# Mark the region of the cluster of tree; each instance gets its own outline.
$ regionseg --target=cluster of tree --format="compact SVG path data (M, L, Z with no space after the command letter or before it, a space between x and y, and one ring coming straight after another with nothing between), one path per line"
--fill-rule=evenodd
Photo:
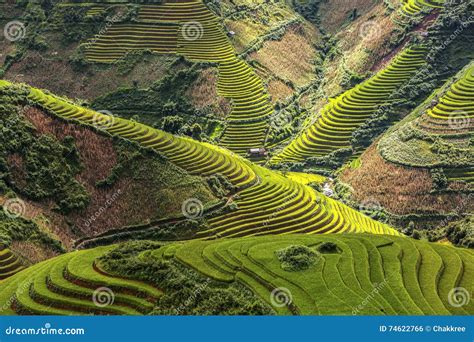
M274 314L272 309L265 303L242 285L236 282L224 285L201 275L191 269L171 260L158 260L152 257L146 258L139 257L140 254L148 250L155 250L163 246L159 243L151 242L130 242L120 246L100 259L100 265L113 274L124 276L149 282L162 289L164 293L159 299L155 309L151 314L160 315L262 315Z

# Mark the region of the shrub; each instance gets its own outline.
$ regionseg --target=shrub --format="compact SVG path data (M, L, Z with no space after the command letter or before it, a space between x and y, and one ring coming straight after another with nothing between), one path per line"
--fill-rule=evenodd
M448 184L448 181L443 169L441 168L437 168L439 169L433 169L432 168L431 173L433 184L433 190L441 190L446 188Z
M420 240L422 236L420 232L421 231L415 230L412 235L412 238L418 240Z
M324 242L318 247L318 251L321 253L337 253L338 249L338 245L332 242Z
M168 116L164 118L163 117L162 125L162 129L167 132L174 134L178 133L179 129L183 126L184 121L182 117L176 116Z
M161 244L152 242L131 242L122 245L100 258L101 266L108 271L119 275L150 282L160 287L164 293L151 315L265 315L272 314L272 310L260 299L242 285L236 282L224 285L216 282L178 263L171 261L158 260L153 257L141 257L143 251L158 249Z
M286 248L279 250L275 252L278 259L281 263L282 268L287 271L299 271L306 270L316 262L317 257L317 253L316 253L308 247L303 245L293 245Z

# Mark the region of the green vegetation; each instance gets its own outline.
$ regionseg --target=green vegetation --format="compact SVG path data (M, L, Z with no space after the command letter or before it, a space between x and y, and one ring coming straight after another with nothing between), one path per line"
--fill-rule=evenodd
M169 255L168 250L173 250L171 246L164 245L141 243L131 243L123 245L103 256L99 261L100 266L114 273L143 280L156 285L164 292L160 297L152 314L191 315L254 315L271 314L272 310L250 291L237 282L224 286L219 282L208 278L174 260L166 260ZM157 253L162 256L157 261Z
M0 23L17 20L26 25L25 35L12 42L5 31L0 62L0 90L0 315L473 315L474 302L453 305L456 289L474 292L474 237L472 216L474 87L472 1L417 0L383 1L154 0L33 1L20 0L13 6L1 3Z
M379 150L382 156L388 161L408 166L432 168L432 175L435 189L444 189L450 181L461 181L472 183L474 179L473 174L474 161L472 157L473 153L472 141L474 136L472 130L472 121L474 117L473 105L474 87L474 68L472 64L464 69L453 81L449 81L442 89L435 92L431 98L431 102L425 103L403 122L392 129L390 133L383 137L379 144Z
M349 208L334 200L316 192L308 186L293 181L277 173L251 163L223 149L184 138L176 137L156 129L134 122L91 111L34 88L30 88L29 99L38 105L63 118L99 127L109 133L138 143L144 147L151 148L191 174L207 177L218 173L227 178L232 185L242 189L235 201L236 211L215 216L208 220L209 228L198 231L197 236L202 237L213 236L222 237L231 237L295 232L302 233L370 232L381 234L391 234L398 235L399 233L390 227L375 221Z
M413 46L403 51L385 68L367 81L360 84L334 99L330 99L329 103L322 111L317 121L308 128L288 145L283 151L271 160L275 164L284 161L299 162L309 157L323 157L337 150L347 149L351 147L352 133L378 112L380 106L395 101L392 95L415 74L420 67L425 64L424 58L427 50L421 46Z
M406 14L407 15L414 15L419 13L425 9L443 8L443 6L446 1L444 0L402 0L403 2L402 13Z
M143 282L110 276L96 267L95 260L114 247L97 248L96 249L70 253L35 265L1 283L0 288L2 289L0 298L1 306L1 314L40 314L63 315L100 314L121 314L132 315L145 314L151 311L162 292L154 287Z
M268 314L274 311L279 314L342 314L381 315L406 314L463 315L470 314L474 308L472 302L460 307L450 305L452 298L449 293L455 287L472 288L474 272L473 254L468 250L397 237L355 234L307 236L301 235L274 236L163 244L154 242L132 243L70 253L33 266L0 283L0 304L8 304L2 313L38 312L52 314L95 314L107 312L121 314ZM93 289L106 286L115 294L115 302L102 308L95 306L91 300ZM318 254L314 249L320 247L337 246L337 250ZM291 270L282 267L282 259L284 265L292 265ZM283 296L276 293L285 289ZM8 302L14 294L14 302ZM67 304L68 310L60 309Z
M278 250L275 252L278 259L281 263L284 270L291 271L300 271L305 270L312 266L316 261L317 254L308 247L300 245L293 245L280 250Z
M19 217L13 217L4 211L8 211L8 205L6 210L0 210L0 246L10 246L13 241L29 241L38 243L57 252L64 252L64 249L60 242L55 239L47 232L43 230L35 223L27 219ZM25 204L22 202L18 202L24 209Z
M19 259L8 249L0 246L0 280L5 279L21 271L25 267L21 263Z
M245 62L237 57L226 35L222 30L216 17L205 6L201 1L190 1L186 2L173 2L160 5L141 5L136 23L112 23L105 33L96 38L92 38L86 45L85 55L88 61L111 63L121 58L130 51L137 50L150 50L157 53L181 55L192 61L217 63L219 71L218 91L220 95L233 101L233 109L227 120L227 125L221 140L222 145L239 154L245 155L250 148L263 146L266 130L266 120L271 113L268 95L264 89L262 81ZM174 110L179 112L179 107Z
M32 129L24 120L19 119L19 113L15 105L21 96L14 90L2 91L0 99L0 112L2 119L0 126L2 133L0 140L0 169L2 170L1 179L8 184L11 184L14 190L35 200L48 199L53 199L59 211L67 213L72 210L84 208L88 204L89 196L86 190L74 177L81 171L81 164L72 137L66 137L60 142L53 137L44 135L34 136ZM19 177L24 174L23 180ZM11 169L15 170L14 174Z

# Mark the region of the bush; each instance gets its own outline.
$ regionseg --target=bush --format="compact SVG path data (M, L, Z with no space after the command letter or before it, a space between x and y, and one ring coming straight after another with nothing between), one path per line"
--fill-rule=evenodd
M474 219L469 217L459 222L455 222L449 225L446 231L446 236L450 242L457 246L470 248L474 247Z
M281 263L282 270L291 271L299 271L306 270L316 262L317 258L317 253L316 253L308 247L303 245L293 245L286 248L279 250L275 252L278 259Z
M164 293L151 315L268 315L273 313L269 306L244 286L236 282L225 284L218 283L177 262L160 260L152 256L142 257L144 251L158 249L161 244L152 242L132 242L123 244L100 258L100 266L105 268L109 272L122 276L149 282L159 287Z
M324 242L318 247L318 251L321 253L337 253L338 251L338 245L332 242Z
M433 169L432 168L431 173L433 184L433 190L441 190L446 188L448 184L448 181L443 169L441 168L437 168L439 169Z
M168 116L164 118L163 117L162 125L162 129L167 132L174 134L177 134L180 129L183 125L184 121L182 117L176 116Z

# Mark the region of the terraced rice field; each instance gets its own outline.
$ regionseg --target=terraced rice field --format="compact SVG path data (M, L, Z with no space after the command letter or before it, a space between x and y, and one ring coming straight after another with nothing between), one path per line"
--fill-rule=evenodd
M92 62L96 62L111 63L123 57L127 52L135 50L151 50L151 51L164 54L175 53L177 49L177 43L176 38L179 26L170 24L164 25L145 23L135 23L131 24L121 23L117 23L108 28L107 33L94 38L88 42L85 54L87 59Z
M346 234L342 235L296 236L280 236L221 240L212 242L196 241L174 246L164 247L168 255L212 278L225 282L240 280L273 306L271 292L280 289L290 300L275 309L281 314L315 314L328 315L335 314L386 315L403 314L407 315L424 314L446 315L453 314L460 315L473 314L474 302L460 308L449 305L450 291L459 286L472 292L474 281L474 255L472 251L398 237ZM317 254L315 264L306 270L294 271L284 271L275 253L292 245L303 245L312 248ZM337 245L338 251L334 253L318 253L317 248L324 242L331 242ZM164 253L156 251L158 257Z
M267 120L273 111L268 94L260 78L247 63L238 58L226 34L222 29L218 18L199 0L192 1L175 1L160 5L145 5L141 7L138 18L139 23L116 23L109 28L106 33L90 40L85 56L92 62L113 62L125 55L127 51L148 49L157 53L182 55L193 61L217 63L219 72L218 94L232 100L233 106L231 114L227 117L227 125L221 140L221 145L240 155L246 155L249 149L263 146L267 129Z
M423 154L416 151L422 143L429 140L433 141L437 139L462 149L472 149L470 141L474 135L474 64L460 74L460 78L437 94L437 99L433 100L429 108L411 123L407 123L406 127L400 129L408 129L417 133L421 138L416 144L410 140L405 144L407 149L404 153L384 153L384 157L391 161L413 166L428 167L432 164L440 163L436 154L432 153L422 158ZM459 180L474 184L474 165L471 157L463 166L450 167L443 162L448 180ZM399 133L396 132L381 140L380 146L384 146L391 142L395 136L399 142ZM403 144L397 144L396 148L401 148ZM450 162L459 162L457 159ZM395 161L394 156L397 156Z
M103 6L93 6L89 8L86 13L86 17L93 17L101 14L104 13L105 9Z
M270 161L275 164L284 161L301 161L309 157L324 156L338 149L350 148L350 144L352 133L374 114L375 114L380 106L395 100L391 96L397 89L415 75L419 67L425 63L424 57L426 52L424 47L415 46L403 50L388 66L371 78L330 101L322 110L320 115L315 123L310 125L302 134L295 139L279 154Z
M474 136L474 66L469 68L462 78L458 81L452 84L449 90L442 96L437 104L433 108L428 110L418 123L418 127L431 135L435 135L453 143L469 144L469 140ZM450 181L458 180L466 181L470 183L474 183L474 165L461 168L446 169L448 178Z
M430 118L444 121L439 121L444 127L441 129L456 130L463 129L468 130L471 128L469 120L474 118L474 111L473 107L474 103L474 66L468 69L460 80L452 84L450 88L439 101L436 106L426 112Z
M159 289L145 283L109 275L103 271L95 264L95 260L113 247L109 246L90 250L72 252L37 264L0 283L0 314L5 315L20 314L49 315L87 315L91 314L114 315L139 315L149 313L153 308L155 303L162 293Z
M240 191L234 199L238 209L229 213L209 219L209 229L200 232L198 236L203 238L220 237L233 237L254 235L300 233L333 233L366 232L380 234L399 235L397 231L315 191L310 187L287 178L280 174L254 164L221 148L180 137L175 137L162 131L131 121L115 118L80 107L52 95L48 95L37 89L31 87L30 100L59 117L98 127L109 133L138 143L162 154L171 161L192 174L203 176L219 173L227 177Z
M21 263L19 259L7 248L0 246L0 280L8 278L22 270L25 267Z
M278 314L327 315L471 315L474 311L473 301L458 307L452 290L460 287L472 293L474 281L474 254L472 250L458 248L399 237L361 234L346 234L341 235L294 235L199 241L168 244L156 250L145 251L140 257L171 260L189 267L210 278L225 283L238 281L248 287L270 305ZM108 246L66 254L33 266L0 283L0 314L23 314L27 313L65 315L78 314L146 314L152 309L162 292L148 284L107 274L95 260L115 246ZM291 246L306 246L315 256L305 268L289 271L284 269L276 253ZM105 286L114 293L114 302L103 300L107 305L102 307L95 304L98 297L93 294ZM335 244L336 248L330 252L319 252L321 245L329 242Z
M443 8L443 6L445 2L445 0L403 0L402 12L408 15L414 15L419 13L424 9Z

